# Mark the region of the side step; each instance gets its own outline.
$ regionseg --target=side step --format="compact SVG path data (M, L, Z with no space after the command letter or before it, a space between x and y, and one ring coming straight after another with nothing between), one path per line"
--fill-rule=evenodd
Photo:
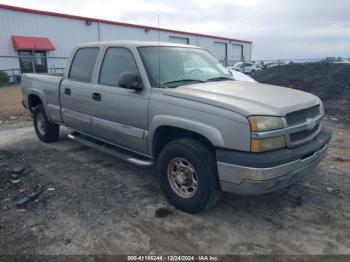
M90 137L77 132L70 133L67 137L78 142L84 145L100 151L118 158L120 159L139 166L143 166L145 167L154 165L153 161L145 158L141 158L135 155L131 155L127 150L119 148L118 147Z

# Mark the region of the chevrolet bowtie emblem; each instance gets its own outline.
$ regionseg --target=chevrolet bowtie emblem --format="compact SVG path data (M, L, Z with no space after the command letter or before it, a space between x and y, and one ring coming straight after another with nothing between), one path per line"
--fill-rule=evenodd
M309 130L311 130L315 128L316 124L316 119L308 118L306 120L307 125L306 129Z

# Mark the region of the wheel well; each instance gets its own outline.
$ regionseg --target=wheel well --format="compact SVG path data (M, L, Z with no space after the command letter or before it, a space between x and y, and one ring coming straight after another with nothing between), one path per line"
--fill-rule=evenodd
M39 104L42 104L42 102L39 96L31 94L28 97L28 103L29 109L33 114L34 107Z
M203 141L206 144L211 148L213 148L212 144L210 142L207 138L202 135L195 132L180 128L169 126L164 126L157 128L154 134L153 139L153 155L155 159L157 158L160 152L164 146L173 141L178 139L185 138L191 138Z

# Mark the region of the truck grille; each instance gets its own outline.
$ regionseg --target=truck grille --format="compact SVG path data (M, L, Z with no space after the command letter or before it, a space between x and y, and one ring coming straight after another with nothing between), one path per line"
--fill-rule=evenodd
M286 115L286 119L288 126L290 126L305 122L307 118L314 118L320 115L320 105L318 105L305 109L289 113Z
M321 115L320 105L318 105L305 109L289 113L285 117L287 124L289 127L301 124L307 122L307 119L313 119ZM320 123L314 126L314 128L310 130L304 130L294 133L290 134L287 138L287 145L290 147L297 146L305 143L311 140L320 132L321 128L321 123Z
M301 141L309 137L314 135L314 134L318 132L320 125L316 125L314 129L310 130L304 130L296 133L290 134L290 142L295 143L299 141Z

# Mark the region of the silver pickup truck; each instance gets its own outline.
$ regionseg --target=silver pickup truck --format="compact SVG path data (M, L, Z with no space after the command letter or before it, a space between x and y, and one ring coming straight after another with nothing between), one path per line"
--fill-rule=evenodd
M199 47L174 44L127 41L93 43L80 45L74 49L63 76L44 74L24 74L22 78L23 105L32 113L36 133L41 142L55 142L58 138L60 125L73 129L70 138L135 164L145 166L156 164L160 185L168 200L176 207L186 212L195 213L214 205L221 191L239 194L261 194L283 188L295 182L320 161L325 154L332 132L321 125L324 112L320 99L313 95L292 89L258 83L235 81L227 70L205 50Z

